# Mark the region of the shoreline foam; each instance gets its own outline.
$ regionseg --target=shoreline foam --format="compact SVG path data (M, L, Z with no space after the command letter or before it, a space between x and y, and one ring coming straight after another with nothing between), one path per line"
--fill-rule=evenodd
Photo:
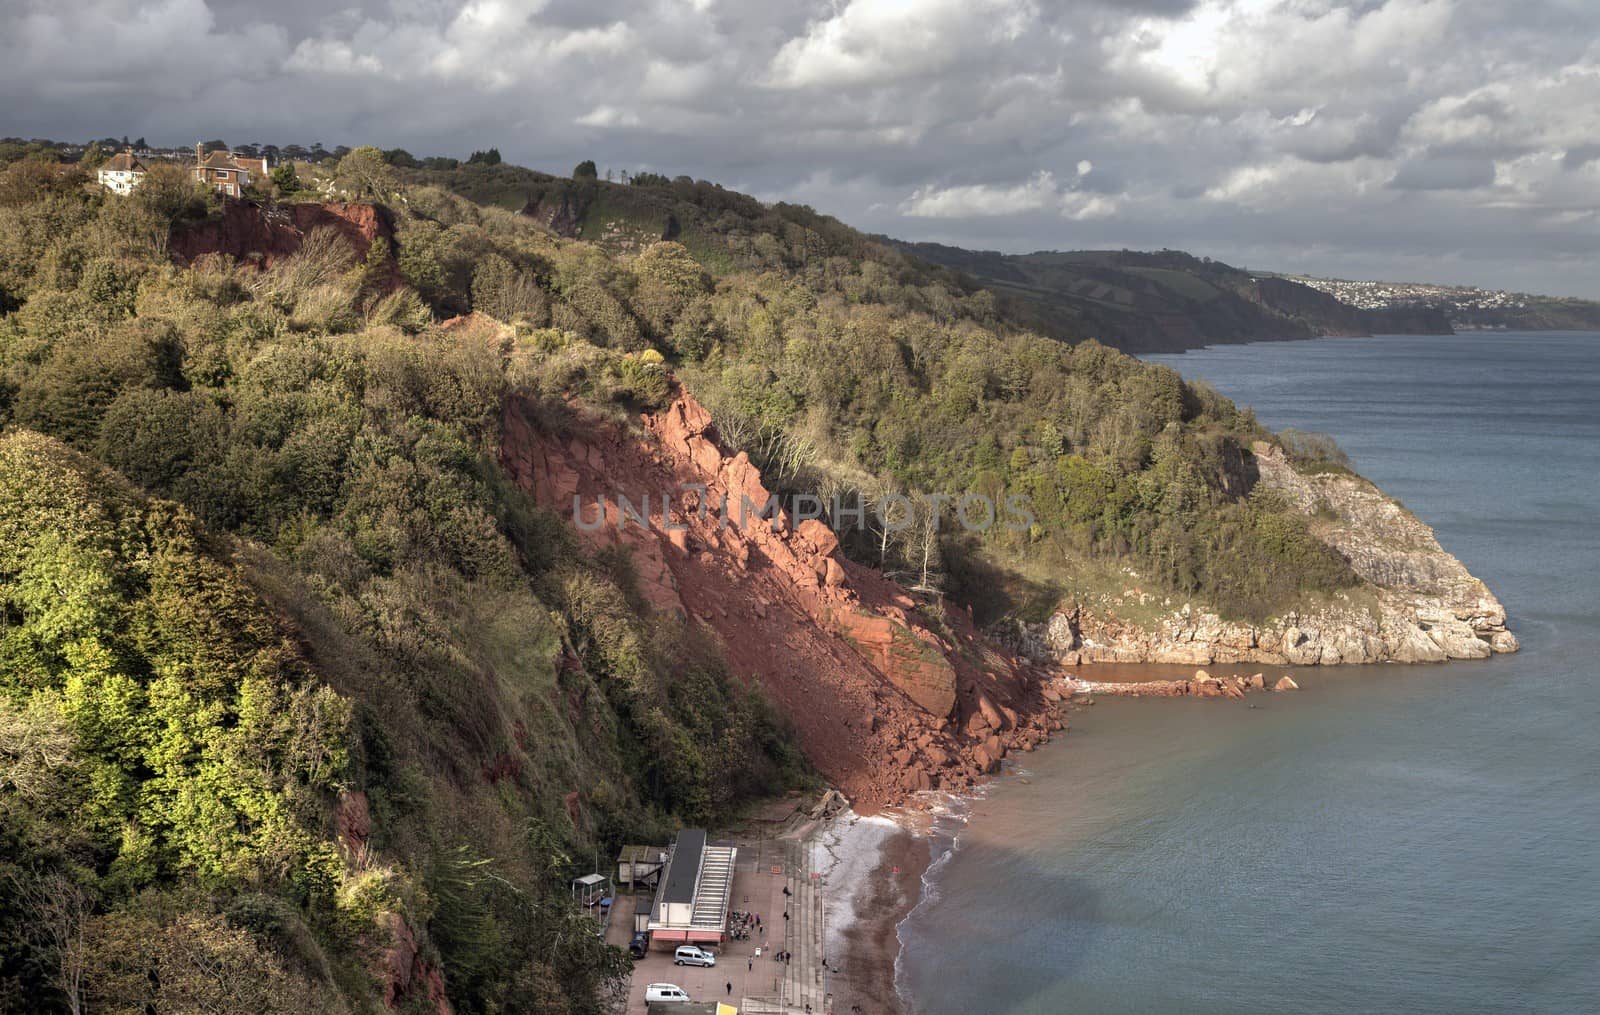
M827 909L824 933L824 958L841 953L842 935L864 915L870 916L861 897L860 887L870 884L872 874L880 866L885 849L889 842L904 830L900 822L887 815L860 816L847 809L816 830L807 844L809 869L819 874L822 886L833 890L829 894L835 902Z
M921 909L938 898L938 877L959 848L962 835L970 824L974 804L985 797L993 784L992 780L963 795L942 794L942 803L926 812L926 826L917 833L927 841L929 861L918 875L918 890L916 900L896 920L894 927L893 991L898 1011L904 1015L914 1015L916 1005L905 979L902 959L905 951L905 928Z
M831 900L824 936L834 1011L840 1015L852 1015L855 1011L901 1015L915 1011L915 1003L905 990L902 974L903 927L919 908L937 896L936 876L958 846L976 802L986 795L988 783L962 796L939 793L924 795L921 808L863 817L847 812L811 831L806 846L811 869L819 873Z

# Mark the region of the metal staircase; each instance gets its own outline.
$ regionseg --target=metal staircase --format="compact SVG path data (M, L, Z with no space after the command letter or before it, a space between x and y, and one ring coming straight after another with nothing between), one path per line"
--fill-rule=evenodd
M707 846L703 854L691 912L691 924L696 927L723 930L722 921L727 910L733 884L735 850L729 847Z

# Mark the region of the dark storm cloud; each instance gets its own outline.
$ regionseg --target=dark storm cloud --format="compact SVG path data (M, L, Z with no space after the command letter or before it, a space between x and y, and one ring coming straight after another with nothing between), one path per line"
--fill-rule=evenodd
M803 200L870 231L1016 250L1093 245L1181 247L1250 265L1341 274L1454 280L1600 296L1591 264L1599 246L1600 10L1581 0L1538 0L1513 7L1480 0L1080 0L820 0L782 5L726 0L391 0L325 4L298 0L3 0L7 30L0 38L0 91L9 101L0 133L77 138L126 134L186 145L196 139L403 146L418 154L459 154L494 143L512 160L559 172L590 156L605 167L691 173L772 199Z
M1568 149L1563 156L1563 167L1571 170L1579 170L1600 159L1600 144L1585 144Z
M1405 190L1469 190L1487 186L1495 180L1494 162L1486 158L1460 155L1425 155L1403 163L1389 185L1395 188Z

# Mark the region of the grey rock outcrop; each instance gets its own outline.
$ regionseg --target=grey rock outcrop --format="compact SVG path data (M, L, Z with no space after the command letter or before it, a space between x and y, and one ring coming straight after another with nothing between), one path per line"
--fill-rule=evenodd
M1024 654L1069 665L1099 662L1158 662L1197 666L1250 662L1301 666L1384 662L1437 662L1453 659L1478 659L1519 649L1517 638L1506 628L1506 611L1489 589L1439 544L1431 528L1363 478L1343 471L1307 475L1296 470L1276 447L1257 442L1254 449L1260 482L1306 514L1314 533L1343 555L1364 584L1260 624L1228 621L1196 604L1179 604L1155 620L1135 623L1122 618L1118 603L1082 601L1065 606L1040 625L1024 625L1007 641Z

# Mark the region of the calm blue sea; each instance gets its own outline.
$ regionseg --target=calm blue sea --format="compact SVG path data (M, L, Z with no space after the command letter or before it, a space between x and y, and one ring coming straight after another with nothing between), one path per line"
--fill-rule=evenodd
M1524 651L1484 662L1296 670L1304 691L1242 703L1108 699L1075 715L1071 734L1036 753L977 802L954 847L930 871L927 898L903 925L900 985L920 1015L975 1013L1600 1012L1600 403L1600 334L1502 333L1448 337L1388 337L1249 344L1153 358L1254 407L1267 425L1332 433L1363 472L1435 527L1441 541L1502 598Z

